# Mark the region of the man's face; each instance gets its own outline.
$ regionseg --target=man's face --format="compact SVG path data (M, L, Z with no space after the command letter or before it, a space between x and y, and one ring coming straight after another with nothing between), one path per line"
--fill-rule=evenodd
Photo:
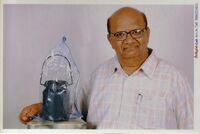
M138 13L126 12L128 13L124 13L116 15L111 17L110 22L110 31L114 34L109 34L108 36L108 40L109 40L112 47L115 51L117 55L119 60L126 60L133 59L137 61L143 60L144 57L147 52L147 46L149 38L149 35L150 31L148 27L145 30L145 23L142 14ZM140 32L138 37L137 34L136 30L128 34L124 40L117 40L116 36L121 36L121 33L117 34L115 34L115 33L123 31L127 32L127 33L136 29L144 29L141 31ZM131 36L131 34L136 36Z

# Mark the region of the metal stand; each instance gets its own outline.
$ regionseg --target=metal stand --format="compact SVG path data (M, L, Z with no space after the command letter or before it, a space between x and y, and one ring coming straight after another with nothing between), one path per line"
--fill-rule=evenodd
M82 119L71 119L67 121L52 122L54 121L44 121L34 120L28 123L27 124L27 128L30 129L86 129L87 127L86 121L85 123Z

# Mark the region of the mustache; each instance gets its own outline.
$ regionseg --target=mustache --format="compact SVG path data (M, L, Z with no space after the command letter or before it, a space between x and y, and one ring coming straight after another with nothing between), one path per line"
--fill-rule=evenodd
M130 47L134 47L132 46L137 47L141 46L141 43L137 40L135 39L136 42L127 43L123 41L121 46L121 50L124 50Z

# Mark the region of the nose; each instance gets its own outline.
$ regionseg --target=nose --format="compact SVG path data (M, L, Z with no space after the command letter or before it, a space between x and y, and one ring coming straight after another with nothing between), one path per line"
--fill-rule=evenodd
M138 41L129 34L131 33L127 34L127 38L123 41L125 42L123 43L130 44L137 42Z

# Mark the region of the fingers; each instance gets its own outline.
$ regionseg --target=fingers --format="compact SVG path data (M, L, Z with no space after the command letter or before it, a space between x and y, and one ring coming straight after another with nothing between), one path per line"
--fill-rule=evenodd
M25 124L30 121L33 119L30 117L32 117L36 114L34 110L33 111L31 106L27 106L29 107L25 107L22 111L20 115L20 121Z
M33 119L33 117L39 113L42 108L42 103L35 103L37 104L33 104L24 108L20 114L19 116L20 120L23 124L25 124Z
M28 120L27 114L29 110L28 111L28 107L25 107L20 114L20 116L19 117L21 122L25 124L29 121Z

